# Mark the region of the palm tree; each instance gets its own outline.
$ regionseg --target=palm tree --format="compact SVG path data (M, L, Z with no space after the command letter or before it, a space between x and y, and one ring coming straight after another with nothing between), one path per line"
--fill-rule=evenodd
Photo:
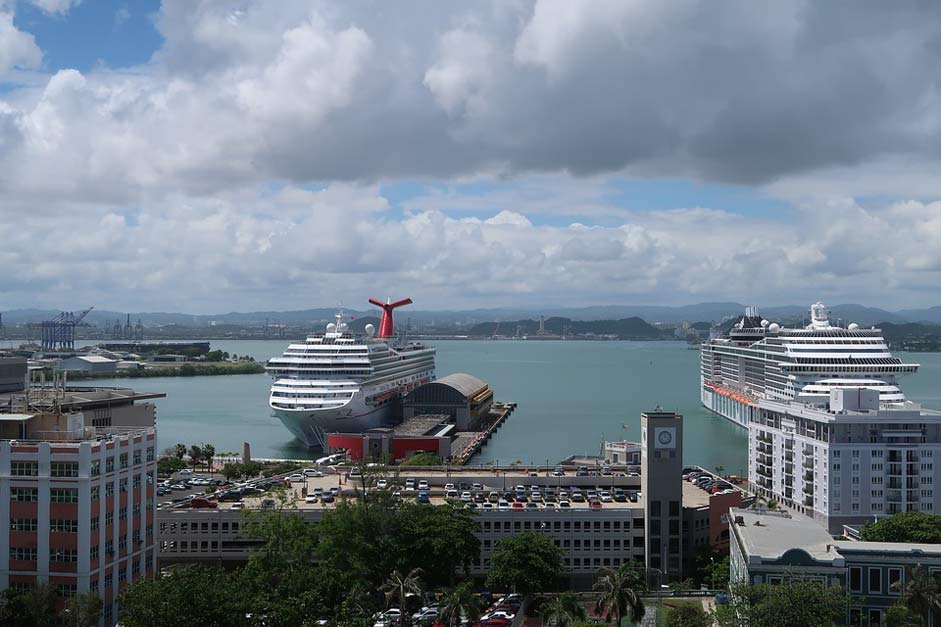
M212 472L212 465L213 459L215 455L215 447L211 444L203 444L201 451L202 457L206 463L208 472Z
M440 620L450 627L460 624L463 616L469 623L475 623L481 614L481 605L478 597L474 594L471 584L467 582L463 582L455 587L446 598L440 616Z
M174 447L174 454L177 459L182 460L185 456L187 452L187 449L185 445L181 443L177 443Z
M192 445L189 450L190 463L195 469L198 465L202 458L202 448L197 445Z
M616 617L618 627L620 627L623 618L628 615L635 624L641 621L644 615L644 605L639 595L646 587L642 574L633 562L629 562L617 569L603 568L599 572L600 576L593 589L600 594L596 602L596 611L610 621L612 616Z
M586 619L587 615L584 609L573 592L566 592L544 603L541 610L543 621L546 627L573 627L578 622Z
M411 615L408 611L406 601L408 594L415 594L420 596L423 590L422 586L421 577L422 572L421 568L414 568L408 574L403 576L401 572L397 569L390 575L380 589L385 593L387 605L391 605L393 599L397 599L399 603L403 624L408 625L410 624Z
M903 585L895 584L894 587L900 588L902 593L900 602L921 617L925 625L929 624L930 616L933 609L941 611L941 585L936 577L928 572L924 567L918 566L908 571L907 583Z
M371 615L374 604L373 599L362 584L356 583L349 591L343 602L344 608L347 614L356 617L367 617Z

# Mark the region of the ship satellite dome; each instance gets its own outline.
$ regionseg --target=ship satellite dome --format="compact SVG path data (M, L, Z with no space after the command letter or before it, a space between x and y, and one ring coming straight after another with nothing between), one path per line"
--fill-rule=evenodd
M372 323L365 325L364 330L367 336L373 336L375 332L375 327Z
M848 330L854 331L859 329L859 325L856 323L852 323L848 325Z
M768 326L768 330L771 332L778 332L780 329L780 325L777 323L772 323Z
M338 329L341 333L346 331L348 329L348 325L345 323L340 323Z
M332 333L336 331L337 326L336 324L331 322L326 325L326 330L328 333Z
M761 327L763 328L767 328L769 325L770 324L768 320L766 319L762 319L760 323Z

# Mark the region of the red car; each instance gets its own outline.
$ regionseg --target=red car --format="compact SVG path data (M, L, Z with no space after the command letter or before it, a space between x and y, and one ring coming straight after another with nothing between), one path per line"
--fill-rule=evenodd
M207 499L202 497L197 497L190 500L190 507L195 508L218 508L218 503Z
M518 501L514 501L512 505L512 509L515 510L522 510L525 508L524 507L523 503Z
M601 510L602 508L602 504L600 500L596 499L592 499L590 502L589 506L590 510Z

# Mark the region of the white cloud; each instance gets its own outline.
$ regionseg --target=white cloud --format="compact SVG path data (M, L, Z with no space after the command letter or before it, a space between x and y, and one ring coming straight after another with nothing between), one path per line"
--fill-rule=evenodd
M444 3L401 5L317 4L296 0L272 3L165 1L156 22L166 42L149 63L135 68L55 71L0 92L0 289L9 305L97 303L104 308L201 310L287 308L359 301L376 290L410 293L426 307L560 302L683 302L720 298L781 303L821 298L886 304L885 285L899 304L931 304L941 275L938 168L941 125L933 81L941 21L918 12L888 11L875 2L845 13L830 6L797 2L770 7L753 3L525 2L468 5L458 13ZM668 212L623 205L612 179L639 174L710 181L745 181L796 206L785 216L736 215L717 207L679 207ZM10 12L0 12L0 73L43 63L32 36L15 28ZM381 195L381 182L428 180L428 189L392 203ZM481 181L488 192L465 193L457 181ZM53 13L76 2L42 3ZM36 242L70 242L51 251Z
M28 68L36 68L42 63L42 52L36 44L33 36L16 28L13 22L13 13L2 9L4 8L0 3L0 78L16 66Z
M51 15L66 15L71 9L80 5L83 0L28 0L34 5L39 8L45 13Z

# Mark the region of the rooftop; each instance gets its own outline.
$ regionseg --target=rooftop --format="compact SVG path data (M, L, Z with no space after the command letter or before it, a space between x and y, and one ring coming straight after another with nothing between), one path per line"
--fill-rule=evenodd
M941 557L941 545L935 544L911 543L853 541L849 542L837 542L833 544L841 554L858 553L877 553L881 554L888 553L924 555L934 557Z
M729 510L729 517L734 523L730 527L741 541L748 558L764 561L774 561L782 559L788 551L797 550L802 551L818 562L830 562L841 558L833 549L834 540L827 530L809 518L777 512L760 513L753 510L736 509Z

